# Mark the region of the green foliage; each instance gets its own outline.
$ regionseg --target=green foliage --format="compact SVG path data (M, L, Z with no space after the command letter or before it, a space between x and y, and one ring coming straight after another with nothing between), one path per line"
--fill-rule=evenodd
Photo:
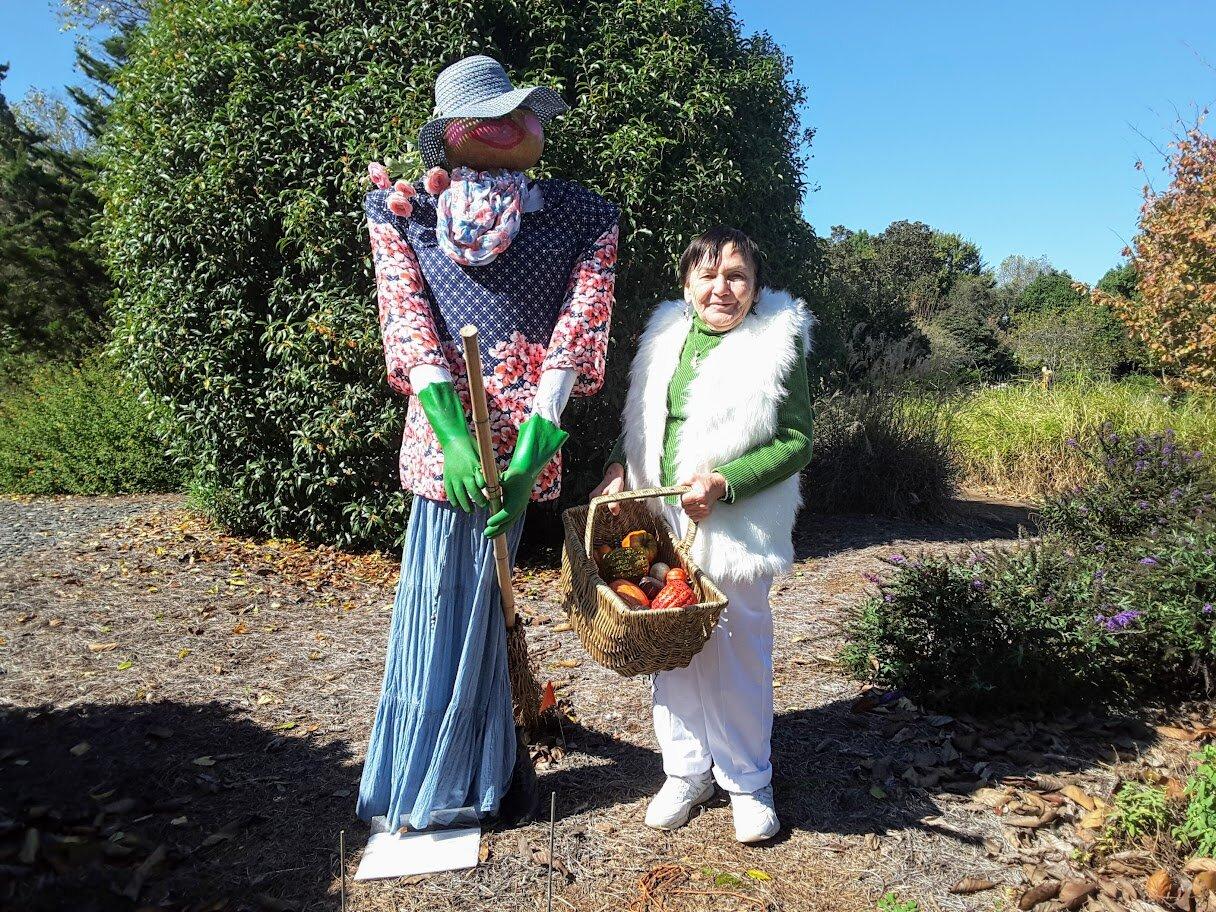
M890 392L865 391L848 394L839 392L819 397L815 404L813 459L803 475L806 505L818 512L862 512L896 516L919 515L942 516L956 486L957 467L952 454L949 426L941 409L913 406Z
M877 912L919 912L920 908L916 901L901 901L896 893L888 892L879 899L877 905Z
M417 174L421 166L411 142L433 108L433 79L444 65L471 53L501 58L518 84L554 85L572 108L548 130L541 173L579 180L623 206L624 218L608 382L601 396L572 403L564 422L571 433L565 482L568 499L582 498L594 484L617 425L635 340L653 303L674 290L676 257L694 234L717 222L732 223L757 237L778 285L806 295L818 268L813 234L801 215L804 138L797 124L804 90L788 78L789 62L767 36L745 38L729 10L706 0L595 0L582 4L464 0L438 8L423 0L371 4L362 0L164 0L134 42L103 146L104 239L116 283L116 340L126 361L168 411L176 450L192 460L201 486L228 505L236 528L356 546L388 545L402 534L405 503L394 474L404 409L385 384L371 267L361 209L367 161L392 159L394 173Z
M108 288L103 271L85 237L98 210L97 200L83 184L89 171L84 158L56 149L46 136L20 125L0 92L0 351L30 350L63 351L98 341ZM8 71L7 64L0 67L0 86Z
M1169 809L1165 790L1157 786L1138 782L1126 782L1115 795L1114 812L1109 819L1109 837L1135 842L1146 836L1157 836L1166 826Z
M1186 789L1187 804L1183 821L1174 831L1174 838L1198 856L1211 857L1216 854L1216 745L1209 744L1204 746L1195 756L1198 766L1188 778Z
M1021 367L1034 373L1044 366L1065 374L1109 375L1119 373L1143 361L1143 351L1128 336L1122 325L1108 308L1084 300L1066 309L1059 310L1047 308L1026 310L1016 313L1009 322L1008 343Z
M1029 283L1014 300L1014 311L1019 312L1028 312L1061 311L1076 307L1086 302L1086 296L1074 288L1074 279L1066 272L1052 270L1039 276Z
M964 382L1002 379L1014 372L1016 364L998 333L993 315L995 308L992 281L987 275L960 275L944 299L939 310L924 328L931 341L932 350L926 372L928 376Z
M1105 293L1135 300L1139 295L1137 273L1133 263L1128 262L1120 266L1113 267L1104 274L1097 284L1097 289Z
M6 361L0 400L0 492L27 494L100 494L171 491L180 488L181 475L168 458L147 416L148 409L107 359L92 355L79 365L66 361L37 362L28 356Z

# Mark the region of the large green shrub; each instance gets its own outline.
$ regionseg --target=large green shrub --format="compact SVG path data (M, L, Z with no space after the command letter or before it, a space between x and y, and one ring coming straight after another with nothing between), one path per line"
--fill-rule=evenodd
M68 361L36 362L30 357L5 360L0 385L0 492L27 494L99 494L172 491L181 487L181 474L169 458L148 416L148 409L110 361L94 355L78 365Z
M601 396L570 406L567 497L586 496L616 431L633 344L653 301L673 289L675 258L693 234L721 221L752 232L767 253L775 284L806 291L817 248L801 213L803 136L797 123L803 90L788 79L789 63L768 37L744 38L730 11L706 0L594 0L585 3L464 0L437 5L423 0L163 0L132 47L104 145L103 234L116 284L116 341L132 370L169 409L176 448L198 468L201 486L236 527L352 545L386 545L401 535L405 502L394 475L405 404L385 384L367 240L360 212L368 160L392 158L394 174L417 175L421 166L411 142L433 108L433 80L442 67L467 54L488 53L501 59L519 84L554 85L573 109L549 129L541 172L582 181L621 205L624 215L609 379Z

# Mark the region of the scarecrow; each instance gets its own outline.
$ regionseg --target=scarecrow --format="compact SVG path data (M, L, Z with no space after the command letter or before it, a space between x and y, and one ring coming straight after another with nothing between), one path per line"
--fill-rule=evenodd
M490 540L504 533L512 561L522 533L522 515L530 501L551 501L560 495L562 413L570 395L593 395L602 386L614 285L619 209L575 182L527 177L543 151L544 125L568 107L549 87L514 88L498 61L475 55L449 66L436 78L435 112L418 137L426 174L420 181L391 181L382 164L368 166L374 188L365 203L375 268L380 323L390 386L409 399L399 462L400 481L413 495L390 631L382 690L365 759L357 810L363 819L384 815L389 828L421 829L444 822L454 810L470 808L479 817L497 814L514 776L532 778L531 763L516 730L516 717L536 706L512 707L507 636ZM462 355L460 329L476 325L501 492L501 508L491 514L484 491L486 483L470 428L469 378ZM540 695L515 696L531 704Z

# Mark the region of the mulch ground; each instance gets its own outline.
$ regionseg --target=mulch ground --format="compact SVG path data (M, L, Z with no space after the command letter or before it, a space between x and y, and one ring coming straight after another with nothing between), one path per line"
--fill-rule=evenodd
M339 831L346 830L349 910L544 909L548 822L485 834L478 869L405 881L352 883L367 829L353 814L360 765L380 683L384 645L398 569L394 558L226 536L186 510L177 497L7 499L0 506L0 909L336 910L339 900ZM1007 908L1029 885L1069 876L1076 846L1094 838L1080 796L1108 795L1132 765L1168 768L1180 753L1141 719L1082 717L988 720L931 715L895 695L864 693L835 664L845 620L888 554L1009 545L1027 512L1018 504L970 501L951 524L892 522L863 517L812 517L799 537L799 563L773 589L776 630L775 791L785 830L770 846L744 847L734 842L728 807L720 799L675 835L649 831L642 823L646 802L662 783L645 682L607 673L586 657L556 603L556 569L535 560L517 574L519 601L539 678L554 681L567 711L560 730L536 751L543 795L557 798L554 908L577 910L868 910L887 891L941 910ZM1112 907L1136 910L1138 900L1109 889Z

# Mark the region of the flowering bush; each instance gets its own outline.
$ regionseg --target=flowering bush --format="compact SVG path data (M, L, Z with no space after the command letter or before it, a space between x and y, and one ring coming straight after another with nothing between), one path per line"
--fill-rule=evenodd
M1073 439L1068 443L1093 464L1098 481L1049 498L1039 516L1045 531L1064 537L1076 546L1089 546L1179 527L1212 514L1216 481L1202 453L1178 446L1173 430L1149 436L1121 435L1105 424L1083 443Z
M897 554L888 559L895 572L870 578L877 590L855 618L844 658L853 671L935 704L977 710L1044 709L1066 705L1128 705L1148 698L1213 692L1216 667L1216 525L1211 522L1209 480L1195 469L1200 456L1175 452L1170 435L1122 441L1108 432L1098 446L1109 472L1103 481L1049 504L1043 540L1005 552L919 559Z

